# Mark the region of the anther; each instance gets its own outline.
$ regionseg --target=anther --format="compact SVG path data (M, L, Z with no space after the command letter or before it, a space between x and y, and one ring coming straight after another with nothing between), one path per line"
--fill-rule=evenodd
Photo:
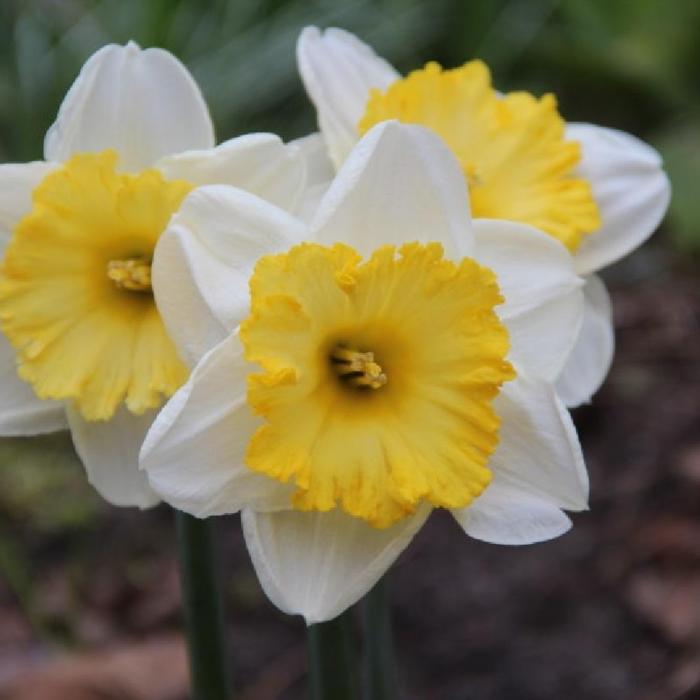
M134 258L136 259L116 260L109 261L107 267L107 277L114 282L117 287L128 291L141 292L152 292L151 279L151 265L149 261L142 259Z
M350 386L361 388L379 389L387 383L388 379L381 366L375 361L373 352L361 352L338 345L332 352L330 357L335 370L341 378Z

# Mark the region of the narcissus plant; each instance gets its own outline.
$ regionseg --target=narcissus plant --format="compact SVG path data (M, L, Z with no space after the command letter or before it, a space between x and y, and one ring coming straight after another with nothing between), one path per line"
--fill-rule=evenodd
M582 282L564 245L523 222L471 219L464 171L439 138L424 128L391 121L371 127L345 159L309 226L260 197L225 186L203 187L188 195L157 245L153 273L154 292L171 335L194 368L188 381L164 406L145 439L140 462L156 492L175 507L201 517L242 511L245 537L263 588L282 610L303 615L310 624L335 617L369 590L407 545L434 508L448 509L468 535L494 543L523 544L559 536L571 526L564 511L586 508L588 483L576 432L551 382L566 362L583 317ZM191 303L169 303L177 288Z
M0 166L0 241L4 255L0 272L0 374L0 435L28 435L69 428L92 483L108 501L120 505L152 506L158 499L137 467L138 448L159 407L187 379L188 372L165 328L152 293L151 265L155 246L171 216L194 186L210 183L227 183L259 193L283 207L292 208L304 186L304 165L296 147L287 147L275 136L263 134L240 137L215 147L212 123L201 93L185 68L171 54L155 48L144 51L131 42L126 46L106 45L88 60L64 100L56 120L45 138L45 161Z

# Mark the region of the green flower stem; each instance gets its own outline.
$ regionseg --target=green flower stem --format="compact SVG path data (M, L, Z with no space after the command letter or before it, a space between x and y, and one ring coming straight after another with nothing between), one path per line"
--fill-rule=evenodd
M232 700L229 688L224 640L222 604L217 579L211 521L198 519L176 510L176 516L184 614L191 675L191 700Z
M398 696L398 678L396 669L387 582L384 576L365 597L362 603L363 624L365 700L396 700Z
M311 625L307 630L309 665L310 700L356 700L359 696L359 688L356 647L351 612L347 611L338 617L328 622Z

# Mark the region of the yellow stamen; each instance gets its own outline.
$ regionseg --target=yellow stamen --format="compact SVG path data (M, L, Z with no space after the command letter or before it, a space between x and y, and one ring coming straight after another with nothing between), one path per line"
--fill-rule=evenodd
M373 352L362 352L341 346L337 346L331 354L331 360L338 375L352 387L378 389L387 383L387 377L382 368L375 360Z
M107 277L114 282L117 287L128 291L143 292L151 292L151 262L142 259L134 258L136 259L116 260L112 260L108 262L107 269Z

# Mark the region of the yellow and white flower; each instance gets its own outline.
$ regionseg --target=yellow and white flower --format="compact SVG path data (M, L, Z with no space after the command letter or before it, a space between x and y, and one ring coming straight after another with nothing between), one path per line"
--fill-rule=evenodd
M92 483L111 503L146 507L158 501L137 465L138 448L160 404L186 380L188 373L165 329L151 291L151 263L156 241L188 192L200 184L225 183L256 192L286 208L294 207L304 187L305 167L298 150L265 133L235 138L216 147L211 119L199 89L185 68L168 52L158 49L142 50L132 42L126 46L109 45L96 52L83 67L46 136L43 162L0 165L0 240L4 257L0 273L0 376L0 435L28 435L69 428Z
M524 223L471 219L465 179L455 158L438 138L425 128L389 121L371 128L347 157L309 225L263 199L227 186L202 187L188 196L158 244L154 265L155 299L168 299L177 285L185 285L190 304L162 304L164 319L185 356L196 364L188 381L164 406L144 441L140 462L157 494L174 506L200 517L241 511L246 542L264 589L276 605L313 623L336 616L367 591L399 555L435 507L448 508L468 535L494 543L523 544L559 536L571 526L563 510L585 509L589 484L574 426L546 374L563 366L583 316L582 282L564 245Z
M614 344L609 296L596 272L623 257L646 240L657 227L667 208L671 191L658 152L629 134L588 124L566 124L557 111L556 99L550 94L538 99L523 91L502 95L493 89L488 68L481 61L472 61L457 69L444 70L434 62L404 77L353 34L334 28L321 32L313 26L303 30L297 46L298 65L306 89L317 109L321 134L333 166L339 167L364 131L385 118L421 124L439 133L458 158L468 181L473 216L528 222L563 242L574 256L577 271L586 277L584 322L573 352L557 383L559 393L570 407L588 401L604 380L612 359ZM307 148L323 169L322 152L310 138Z

